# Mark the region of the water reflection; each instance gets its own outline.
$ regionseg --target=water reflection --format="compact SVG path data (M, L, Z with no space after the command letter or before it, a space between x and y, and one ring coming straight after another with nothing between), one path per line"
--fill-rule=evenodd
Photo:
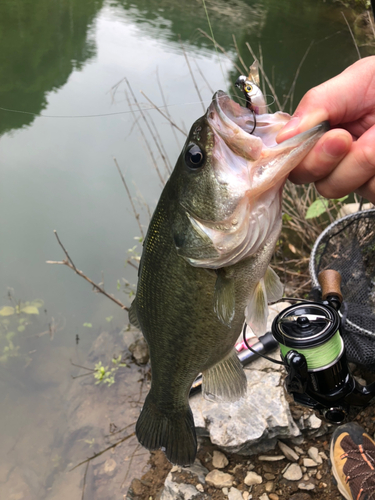
M74 69L81 69L85 63L97 53L93 33L93 21L103 4L103 0L60 0L53 2L49 0L27 0L17 1L7 0L0 2L0 44L2 48L0 56L0 101L2 107L35 113L39 113L46 108L46 93L57 90L65 84ZM0 135L12 129L16 129L31 124L35 116L23 114L1 112Z
M1 307L6 304L6 287L11 286L20 300L43 299L47 310L35 318L18 344L25 357L0 369L0 440L3 452L0 468L0 495L5 490L8 498L47 500L81 498L84 469L68 472L78 461L107 446L110 423L120 428L134 421L139 410L139 369L126 372L112 388L98 388L90 378L71 380L71 375L78 373L69 360L92 367L97 361L109 364L115 348L125 348L127 341L120 332L128 317L107 299L90 293L89 285L62 266L46 266L45 260L64 258L51 231L57 229L75 264L98 283L103 272L106 289L126 303L127 297L115 285L125 277L134 283L136 271L123 268L128 248L132 248L139 231L112 159L115 155L134 194L138 186L152 209L162 187L132 116L127 114L95 119L50 119L0 111L1 181L0 211ZM196 59L211 87L224 89L239 76L232 63L222 54L219 62L213 45L196 30L209 31L203 5L195 0L141 0L137 1L119 0L8 0L0 2L0 106L49 115L103 114L128 110L123 85L112 100L109 90L126 75L140 100L140 88L157 104L162 102L156 76L157 67L167 101L174 121L187 129L202 112L179 42L180 35L191 62ZM337 73L356 59L356 53L340 9L328 2L289 0L240 1L206 0L215 39L236 64L241 64L232 44L234 33L246 66L253 61L245 42L249 42L258 55L262 52L265 68L281 100L292 84L297 69L311 41L315 40L297 79L294 104L304 91ZM112 497L126 491L126 466L136 443L117 456L115 469L110 455L102 455L87 472L87 498L104 500L106 489ZM152 117L173 166L183 141L181 134L175 142L167 121L155 112ZM195 74L206 105L212 94L201 75ZM105 339L99 360L97 350L87 354L96 338ZM42 334L53 319L58 327L54 339ZM142 221L147 224L147 210L142 211Z

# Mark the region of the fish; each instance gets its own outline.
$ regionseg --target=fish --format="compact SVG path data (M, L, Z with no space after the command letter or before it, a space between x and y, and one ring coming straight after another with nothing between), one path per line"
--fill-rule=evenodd
M152 217L144 243L140 263L136 296L129 309L129 322L142 331L149 347L151 367L151 386L136 424L136 435L141 445L150 450L162 449L171 463L184 466L193 464L196 456L197 442L193 415L189 405L189 390L198 374L202 373L202 391L205 398L214 401L236 401L246 394L247 380L234 348L245 321L257 335L265 332L269 303L281 299L284 287L269 264L281 231L282 217L281 203L283 186L289 173L311 149L328 128L325 122L280 144L275 139L278 132L291 118L284 112L268 113L263 94L253 81L251 89L247 89L253 109L241 106L220 90L215 93L206 113L193 124L174 169L164 188Z

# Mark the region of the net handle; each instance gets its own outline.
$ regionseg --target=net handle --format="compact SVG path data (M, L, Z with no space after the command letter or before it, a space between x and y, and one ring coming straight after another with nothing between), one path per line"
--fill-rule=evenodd
M341 277L340 273L332 269L328 269L320 272L318 276L318 281L321 286L322 290L322 299L325 300L330 296L334 296L339 299L340 303L344 300L341 291Z

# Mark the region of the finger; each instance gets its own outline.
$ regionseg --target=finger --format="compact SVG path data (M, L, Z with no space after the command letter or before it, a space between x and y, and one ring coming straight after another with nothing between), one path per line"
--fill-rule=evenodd
M349 152L338 165L327 177L316 182L316 186L321 195L327 198L338 198L355 191L365 184L370 181L375 174L375 126L374 126L353 143Z
M358 61L337 76L308 91L299 104L292 118L279 133L276 140L280 142L312 127L325 120L329 120L331 126L353 122L373 111L373 105L375 98L375 57L371 56ZM354 80L356 84L356 89L354 93L349 91Z
M340 129L335 129L326 133L318 142L315 146L305 158L290 174L289 179L296 184L315 182L328 176L338 165L344 157L350 150L352 143L352 137L347 131Z
M356 191L359 195L366 199L375 205L375 176L372 178L359 188Z

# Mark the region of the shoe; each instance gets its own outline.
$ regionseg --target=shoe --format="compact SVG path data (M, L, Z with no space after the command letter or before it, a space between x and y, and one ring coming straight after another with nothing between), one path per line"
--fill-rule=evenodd
M336 429L332 436L330 452L330 456L333 474L337 482L337 487L346 500L375 500L375 443L373 439L365 433L364 429L355 423L349 423L341 426Z

